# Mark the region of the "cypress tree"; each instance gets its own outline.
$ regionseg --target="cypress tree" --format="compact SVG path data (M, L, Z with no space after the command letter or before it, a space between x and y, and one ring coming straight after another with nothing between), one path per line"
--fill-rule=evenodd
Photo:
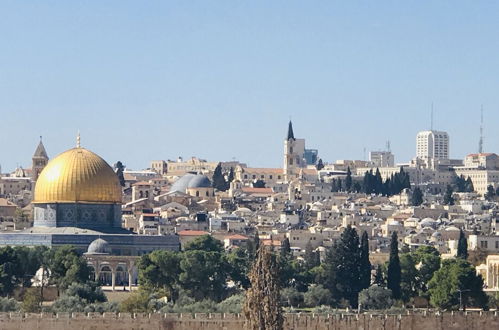
M411 197L411 204L414 206L418 206L422 204L423 202L423 194L420 188L419 187L415 187L413 193Z
M337 185L338 191L340 191L341 193L342 189L342 180L340 179L337 180Z
M379 263L376 268L374 279L374 284L376 284L379 286L384 286L385 284L382 267Z
M351 167L347 167L347 174L345 180L345 187L348 192L350 192L352 189L352 176L350 168Z
M458 242L457 253L457 258L461 258L465 260L468 258L468 253L467 240L465 235L462 229L460 229L460 233Z
M304 257L305 263L305 268L308 270L320 265L320 257L318 252L315 252L310 241L306 245Z
M291 252L291 249L289 240L287 237L282 241L281 248L281 252L280 250L281 256L282 257L286 257L290 256Z
M316 169L320 171L321 170L325 167L324 166L323 162L321 158L320 157L317 163L316 168Z
M357 232L349 225L342 234L340 239L332 248L328 249L325 260L323 264L324 270L324 286L329 289L332 295L338 302L342 299L348 300L351 306L356 308L358 303L358 294L360 291L359 275L360 255L359 238Z
M398 237L396 232L394 231L391 237L389 263L387 273L387 288L392 290L393 298L396 299L401 299L401 270L399 257L398 250Z
M257 255L249 275L251 286L247 291L244 309L244 313L246 321L246 329L259 330L265 329L274 330L283 330L283 321L282 308L280 304L279 268L274 256L263 246L258 249Z
M123 165L121 161L118 161L115 165L115 171L117 175L121 186L124 187L125 185L125 183L124 174L123 174L125 166Z
M383 182L379 168L376 168L376 171L374 179L374 189L373 189L376 194L381 194L383 189Z
M368 235L366 231L364 231L361 238L360 249L359 277L360 290L364 289L369 287L371 283L371 264L369 260L369 244Z

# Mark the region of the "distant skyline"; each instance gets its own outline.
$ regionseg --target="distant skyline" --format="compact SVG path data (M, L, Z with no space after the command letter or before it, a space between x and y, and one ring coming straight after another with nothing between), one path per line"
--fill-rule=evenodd
M396 162L406 162L416 155L416 132L430 129L431 103L434 108L434 129L448 132L450 136L450 157L458 159L478 151L481 104L484 109L485 129L484 152L499 152L499 133L495 128L499 120L499 40L498 3L479 1L400 2L264 1L245 2L229 0L212 2L160 1L137 2L127 1L86 2L66 1L27 2L5 1L0 3L0 163L3 172L12 171L18 164L28 168L41 135L50 158L74 146L80 129L82 146L95 152L111 164L120 160L131 169L147 168L151 160L197 157L213 161L228 161L234 158L255 167L281 167L288 120L292 118L296 137L305 138L307 148L319 149L319 157L328 162L340 159L364 159L371 150L383 150L389 139Z

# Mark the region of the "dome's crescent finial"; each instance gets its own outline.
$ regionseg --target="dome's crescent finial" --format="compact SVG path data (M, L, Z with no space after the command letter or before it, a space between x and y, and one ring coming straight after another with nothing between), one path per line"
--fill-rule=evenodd
M79 148L80 148L80 131L78 130L77 138L77 142L76 147Z

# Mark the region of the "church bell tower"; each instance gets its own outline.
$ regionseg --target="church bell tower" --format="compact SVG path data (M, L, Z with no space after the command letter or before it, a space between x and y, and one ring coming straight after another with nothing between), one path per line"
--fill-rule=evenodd
M41 172L45 167L47 164L49 159L46 151L44 146L42 142L42 137L40 137L40 141L38 145L32 158L32 182L36 182Z

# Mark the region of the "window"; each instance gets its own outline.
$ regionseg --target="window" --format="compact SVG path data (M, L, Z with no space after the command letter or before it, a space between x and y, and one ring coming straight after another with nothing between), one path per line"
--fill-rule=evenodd
M481 241L480 244L480 248L486 248L484 249L488 248L488 244L487 243L489 242L485 241Z
M269 175L269 179L273 179L273 176L271 175Z

